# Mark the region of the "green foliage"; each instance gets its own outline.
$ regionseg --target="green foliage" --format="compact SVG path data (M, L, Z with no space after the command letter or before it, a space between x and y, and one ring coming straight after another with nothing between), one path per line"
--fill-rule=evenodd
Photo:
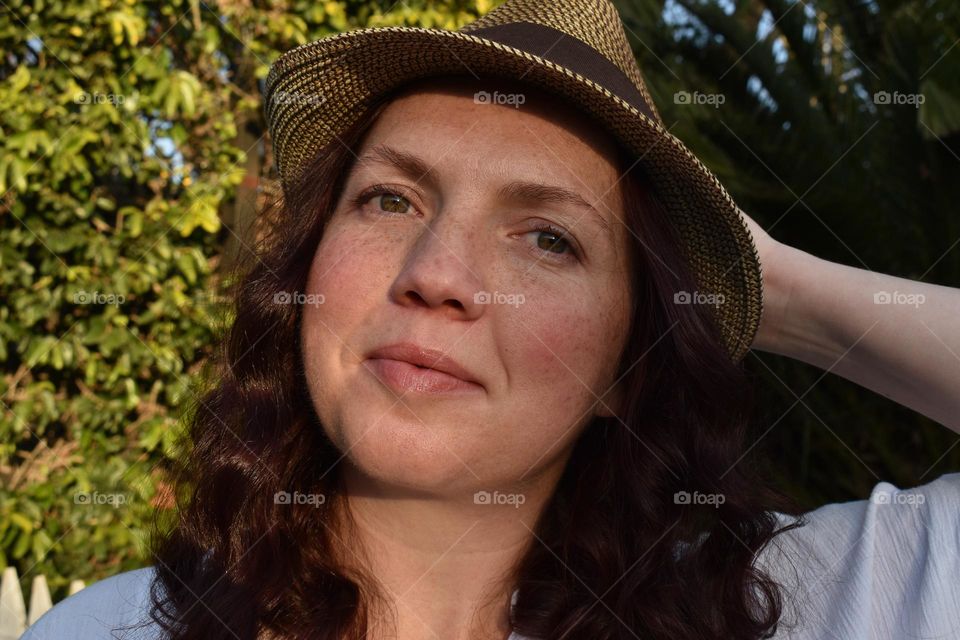
M169 508L166 473L183 416L196 390L192 382L228 320L222 305L221 253L240 233L229 227L244 177L266 176L260 85L273 59L290 47L350 28L399 24L455 28L489 9L489 2L457 1L389 3L297 0L260 6L234 1L6 0L0 10L0 212L0 356L4 369L0 387L0 567L15 563L26 585L35 573L45 573L58 599L71 578L93 580L150 562L142 547L156 507Z

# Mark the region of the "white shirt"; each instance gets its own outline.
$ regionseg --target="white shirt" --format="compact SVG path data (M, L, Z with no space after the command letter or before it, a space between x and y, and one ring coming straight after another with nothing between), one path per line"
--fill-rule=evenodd
M775 537L772 543L758 555L757 563L784 587L784 608L776 640L960 639L960 473L951 473L913 490L900 490L885 481L875 485L869 499L826 505L804 515L805 525ZM163 636L149 623L150 589L154 569L146 568L120 574L93 584L55 606L26 631L20 640L104 639L155 640ZM146 627L110 633L112 629L149 621ZM776 514L782 523L792 522L793 517ZM508 640L531 640L514 633Z

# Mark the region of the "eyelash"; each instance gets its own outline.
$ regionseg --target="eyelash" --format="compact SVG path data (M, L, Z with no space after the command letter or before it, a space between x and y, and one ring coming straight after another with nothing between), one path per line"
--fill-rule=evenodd
M547 250L536 248L537 252L549 254L557 259L562 261L573 260L578 260L580 255L569 235L559 228L547 223L538 223L530 232L539 232L548 233L557 237L556 243L565 242L570 253L566 254L559 254Z
M548 233L557 237L556 243L565 242L570 253L564 255L535 247L530 247L534 252L540 254L548 254L554 259L561 261L576 261L580 259L580 253L571 237L563 230L548 223L538 222L528 233L537 232ZM399 196L409 203L411 207L415 208L410 198L405 195L402 189L381 184L377 184L366 189L352 199L351 204L355 207L361 207L374 197L381 195ZM402 213L388 212L382 212L387 215L407 215Z
M365 204L374 197L381 195L387 195L400 196L410 204L410 206L415 208L411 200L401 189L381 184L377 184L370 187L359 194L352 199L351 204L355 207L359 207ZM389 215L407 215L402 213L388 212L382 212Z

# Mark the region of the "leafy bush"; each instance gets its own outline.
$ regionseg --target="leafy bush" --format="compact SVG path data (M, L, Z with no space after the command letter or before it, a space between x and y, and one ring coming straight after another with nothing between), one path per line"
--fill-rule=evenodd
M222 309L223 273L248 246L251 216L269 195L271 170L260 93L270 62L290 47L350 28L401 24L455 28L491 8L487 1L403 2L388 11L387 3L297 0L264 8L228 1L7 0L0 13L0 137L4 142L0 157L0 299L0 359L2 363L0 429L0 567L15 563L26 587L33 574L45 573L57 598L63 596L70 578L93 580L150 563L142 547L155 510L171 506L165 478L184 410L188 410L200 368L228 318Z

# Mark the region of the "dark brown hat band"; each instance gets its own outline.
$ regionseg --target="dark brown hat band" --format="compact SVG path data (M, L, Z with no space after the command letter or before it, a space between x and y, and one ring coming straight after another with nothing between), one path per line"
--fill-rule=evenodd
M637 109L652 120L657 120L641 94L631 81L616 65L584 42L549 26L527 22L514 22L471 30L466 34L492 40L522 50L569 69L607 89Z

